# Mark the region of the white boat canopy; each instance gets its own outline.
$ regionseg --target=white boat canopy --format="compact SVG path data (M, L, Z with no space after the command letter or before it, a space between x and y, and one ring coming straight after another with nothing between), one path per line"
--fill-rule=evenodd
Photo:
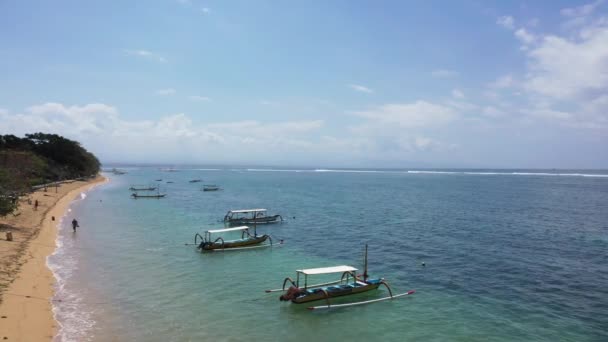
M250 228L247 226L238 226L240 227L227 228L225 229L209 230L206 232L211 234L215 233L228 232L233 231L237 231L246 230Z
M341 266L325 267L321 268L317 268L298 270L295 272L301 273L307 275L314 275L323 274L340 273L357 271L357 269L351 266L343 265Z
M264 212L268 210L266 209L243 209L239 210L230 210L229 213L241 213L258 212Z

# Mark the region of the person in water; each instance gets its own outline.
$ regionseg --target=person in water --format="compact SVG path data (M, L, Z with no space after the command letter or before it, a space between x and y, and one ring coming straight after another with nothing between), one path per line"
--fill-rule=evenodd
M77 227L79 227L78 221L74 218L72 222L73 231L75 232Z

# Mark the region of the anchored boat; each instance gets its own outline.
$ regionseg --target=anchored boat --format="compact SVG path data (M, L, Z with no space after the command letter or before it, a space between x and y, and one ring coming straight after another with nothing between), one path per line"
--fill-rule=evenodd
M156 187L150 186L132 186L128 189L131 191L153 191L157 189Z
M243 209L241 210L232 210L228 211L224 218L224 222L232 226L248 224L268 224L282 222L283 218L279 215L275 215L269 216L266 215L267 209Z
M218 191L222 189L219 186L215 185L204 185L202 190L205 191Z
M195 236L195 244L199 250L203 251L232 250L266 247L272 246L272 238L266 234L258 236L254 226L253 234L250 233L250 227L246 226L242 226L240 227L236 227L223 229L211 230L206 231L202 237L198 232ZM241 230L241 239L226 240L221 236L215 238L211 236L215 234L231 232L236 232ZM264 244L267 240L269 243Z
M163 198L167 195L165 194L159 194L161 193L155 194L144 194L132 193L131 197L135 198L133 199L144 198Z
M161 193L160 190L160 188L155 188L151 190L157 189L157 191L156 193L152 193L146 192L142 194L135 192L131 194L131 197L135 198L133 199L144 198L163 198L167 195L165 193Z
M267 293L276 292L284 292L279 298L282 301L291 301L292 303L299 304L322 300L326 300L326 305L308 307L308 309L313 310L345 307L372 303L407 296L415 293L415 289L407 292L393 295L392 290L384 278L368 279L367 268L367 246L366 244L365 255L365 269L363 275L356 275L357 269L351 266L346 265L327 267L296 270L296 281L288 277L284 279L282 289L266 290ZM332 305L330 301L331 298L352 295L378 289L381 285L385 286L389 292L389 296L377 299L365 301ZM327 274L341 274L341 279L335 281L311 285L308 282L308 276L319 275L324 275ZM288 283L292 285L286 288Z

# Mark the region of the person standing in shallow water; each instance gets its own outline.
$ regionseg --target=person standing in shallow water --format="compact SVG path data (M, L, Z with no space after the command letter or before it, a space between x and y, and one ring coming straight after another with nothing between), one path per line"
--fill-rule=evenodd
M72 223L73 231L75 232L77 227L79 227L78 221L74 218L72 221Z

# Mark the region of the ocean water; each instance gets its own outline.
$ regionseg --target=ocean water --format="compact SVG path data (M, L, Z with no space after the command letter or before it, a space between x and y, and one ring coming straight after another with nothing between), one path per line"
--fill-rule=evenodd
M111 180L75 201L60 225L58 250L48 261L58 280L53 311L61 325L57 341L239 341L262 340L303 341L370 340L399 341L608 341L608 171L464 170L338 170L246 169L182 167L176 172L164 172L155 167L127 168L127 175L106 174ZM281 287L284 277L294 277L296 269L346 264L361 268L364 244L369 244L369 271L372 276L384 277L397 294L415 288L416 294L403 298L362 306L311 313L306 304L298 305L278 301L279 293L267 294L263 290ZM278 248L201 254L192 245L195 233L223 226L221 219L228 209L267 208L272 213L280 213L286 220L281 224L257 227L259 233L270 233L276 241L284 238L285 244ZM162 190L169 194L163 199L130 199L129 186L155 183L161 178ZM388 295L384 288L361 295L348 297L341 302L379 298ZM201 183L188 183L196 177L225 188L219 192L201 192ZM75 216L82 226L74 234L68 224Z

